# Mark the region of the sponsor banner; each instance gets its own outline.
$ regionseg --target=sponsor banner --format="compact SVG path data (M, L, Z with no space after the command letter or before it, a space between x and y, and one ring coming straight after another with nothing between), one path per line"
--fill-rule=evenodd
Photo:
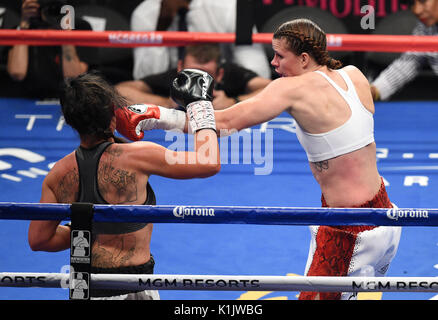
M63 273L0 273L0 286L7 287L54 287L69 288L65 284L69 277L78 298L82 299L87 298L90 281L98 289L109 289L146 290L150 289L161 290L216 290L239 291L243 290L252 291L306 291L317 288L320 292L393 292L397 291L408 292L438 292L438 277L344 277L266 276L239 276L217 275L143 275L145 276L122 274L91 274L73 271L69 274Z

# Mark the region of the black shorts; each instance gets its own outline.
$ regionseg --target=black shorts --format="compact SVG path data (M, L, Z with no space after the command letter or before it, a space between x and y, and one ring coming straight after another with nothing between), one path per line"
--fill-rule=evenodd
M91 273L100 274L153 274L155 262L152 255L151 256L150 260L144 264L136 266L129 266L114 268L107 268L91 267ZM90 297L109 297L142 291L144 290L123 290L115 289L117 290L107 289L93 289L91 286L90 291Z

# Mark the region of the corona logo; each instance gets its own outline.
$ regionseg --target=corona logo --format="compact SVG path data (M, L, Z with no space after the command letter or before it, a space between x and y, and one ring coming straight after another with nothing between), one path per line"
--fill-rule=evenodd
M184 219L187 216L215 216L214 209L212 208L193 208L182 206L178 206L173 209L173 215L176 217Z
M419 209L415 210L403 210L399 209L394 208L387 210L387 216L388 218L393 220L397 220L400 218L429 218L429 214L427 210L423 210Z

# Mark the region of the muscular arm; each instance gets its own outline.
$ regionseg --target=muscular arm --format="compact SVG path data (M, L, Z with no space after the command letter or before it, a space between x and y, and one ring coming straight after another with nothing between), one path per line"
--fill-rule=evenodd
M141 170L148 175L152 174L175 179L205 178L216 174L220 169L220 156L217 136L214 130L199 130L194 136L195 142L195 150L191 152L181 151L176 151L186 146L172 145L167 149L157 144L148 142L137 142L131 145L135 146L132 159L141 166Z
M44 221L32 220L29 226L28 235L28 241L32 250L37 251L47 251L51 252L60 251L70 248L70 228L65 226L59 225L60 221ZM58 182L58 178L50 171L43 182L40 203L71 203L76 196L75 192L71 189L74 182L78 177L77 171L75 171L66 173ZM57 184L57 190L55 191L51 186ZM53 181L57 182L54 184Z
M222 130L240 130L251 127L255 125L263 123L274 118L291 107L291 103L294 101L295 97L294 91L297 86L295 79L291 78L282 78L273 81L260 92L256 95L231 107L224 110L220 110L215 112L216 125L218 133Z
M70 228L68 227L59 225L60 221L41 221L33 220L30 224L28 232L28 241L32 250L37 251L47 251L52 252L65 250L70 247ZM43 183L42 194L40 202L43 203L55 203L57 202L54 194L47 185L47 183Z

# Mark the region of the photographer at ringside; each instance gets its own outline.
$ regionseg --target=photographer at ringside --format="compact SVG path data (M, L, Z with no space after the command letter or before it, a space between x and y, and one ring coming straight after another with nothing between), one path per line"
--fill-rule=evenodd
M58 98L59 84L66 78L75 77L83 73L88 71L89 67L87 60L95 53L94 48L76 47L72 45L52 46L32 46L23 44L19 44L11 47L8 52L7 63L7 71L12 80L11 87L12 87L11 94L29 98ZM61 21L64 16L61 12L62 7L67 3L62 0L23 0L21 11L21 20L17 30L38 29L61 29ZM88 22L80 19L71 19L72 21L64 24L64 28L68 27L67 32L72 29L92 30ZM70 17L74 17L74 13L68 13Z

